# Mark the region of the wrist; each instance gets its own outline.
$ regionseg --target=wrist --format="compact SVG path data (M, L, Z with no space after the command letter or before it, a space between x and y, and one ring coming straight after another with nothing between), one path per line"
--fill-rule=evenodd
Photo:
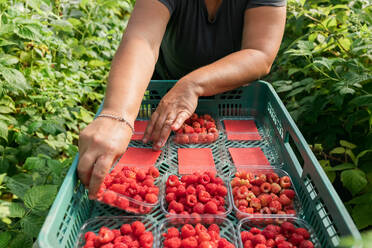
M127 114L122 111L119 111L107 108L103 108L100 114L105 115L113 116L119 118L117 119L122 119L126 121L132 127L134 127L134 122L136 117L130 116L132 115Z
M180 85L180 87L185 88L185 87L189 89L193 92L194 92L197 97L203 96L204 94L204 89L202 85L199 81L193 79L186 76L182 78L177 82L177 85Z

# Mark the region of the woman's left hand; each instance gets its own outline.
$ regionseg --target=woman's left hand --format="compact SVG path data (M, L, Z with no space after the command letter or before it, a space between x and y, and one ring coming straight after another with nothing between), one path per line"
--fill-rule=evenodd
M194 112L197 106L198 98L199 96L197 92L200 90L198 86L192 82L179 80L175 85L161 100L156 110L152 115L144 135L143 142L147 144L148 140L153 142L153 150L159 150L165 144L170 134L171 130L176 130L180 128L186 119L188 119Z

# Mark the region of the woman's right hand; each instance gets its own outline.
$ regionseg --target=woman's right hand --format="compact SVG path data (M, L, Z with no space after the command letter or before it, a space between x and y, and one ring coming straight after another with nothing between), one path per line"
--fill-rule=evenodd
M125 152L132 135L132 132L129 126L124 123L117 120L102 117L96 119L85 128L79 135L79 152L78 175L81 181L89 191L89 199L95 199L100 187L103 182L113 163L119 158L121 154Z

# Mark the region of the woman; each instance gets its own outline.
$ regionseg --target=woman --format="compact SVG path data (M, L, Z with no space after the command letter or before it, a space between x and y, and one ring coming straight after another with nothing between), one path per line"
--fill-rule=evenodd
M171 131L179 128L182 124L196 109L198 97L212 95L233 89L268 74L279 48L284 30L286 13L285 0L137 0L136 4L121 43L113 60L109 77L102 118L97 118L81 132L79 142L80 159L78 166L78 173L82 182L89 190L89 198L94 199L101 183L113 163L125 150L131 138L134 123L145 91L155 69L155 75L163 79L179 79L172 89L164 96L152 117L144 136L144 142L153 141L153 149L160 149L165 143Z

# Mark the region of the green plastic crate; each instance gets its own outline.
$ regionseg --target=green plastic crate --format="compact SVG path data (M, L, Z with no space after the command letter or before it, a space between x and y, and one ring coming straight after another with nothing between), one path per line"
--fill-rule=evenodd
M223 118L236 118L243 117L254 118L261 133L263 131L266 137L271 137L268 143L253 142L243 146L261 146L272 151L280 162L280 167L289 173L298 193L304 212L303 218L312 226L322 247L338 247L341 236L351 236L356 240L360 240L361 236L347 211L328 178L283 104L271 85L262 81L257 81L238 89L214 96L200 98L197 111L201 113L208 113ZM87 219L97 216L124 215L122 211L89 200L86 191L78 182L76 171L78 157L76 157L64 181L44 223L35 246L40 247L74 247L80 229ZM161 99L173 85L176 81L165 81L157 80L150 83L139 112L138 118L149 118ZM156 223L165 218L159 207L146 216ZM170 167L166 162L159 167L161 174L167 173ZM231 213L228 217L233 223L237 223L235 216ZM229 169L227 165L224 172L228 173Z

